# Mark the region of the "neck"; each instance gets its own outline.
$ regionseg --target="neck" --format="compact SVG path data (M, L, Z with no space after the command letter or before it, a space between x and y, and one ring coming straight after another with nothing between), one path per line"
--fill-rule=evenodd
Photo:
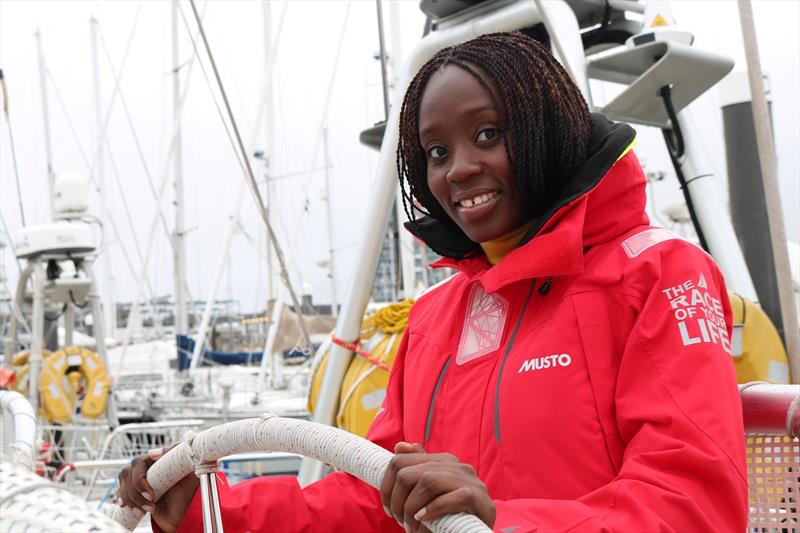
M516 248L525 233L533 224L535 220L530 220L521 226L498 238L480 243L480 245L489 261L493 265L498 264L510 251Z

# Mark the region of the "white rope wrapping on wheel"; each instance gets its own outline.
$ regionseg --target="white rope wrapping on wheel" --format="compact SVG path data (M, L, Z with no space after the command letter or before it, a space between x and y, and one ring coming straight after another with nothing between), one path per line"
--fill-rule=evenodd
M393 454L366 439L326 425L265 414L259 418L242 420L217 426L191 436L160 459L148 470L147 479L156 494L156 501L172 486L195 469L205 471L220 458L236 453L267 451L296 453L319 460L336 468L348 472L377 489ZM425 524L433 533L490 533L491 529L475 516L463 513L458 513ZM111 505L109 516L130 530L134 529L143 516L141 511Z
M107 517L101 512L87 505L84 500L66 489L36 475L24 466L3 459L0 463L0 532L47 532L51 531L78 532L124 532L120 525Z

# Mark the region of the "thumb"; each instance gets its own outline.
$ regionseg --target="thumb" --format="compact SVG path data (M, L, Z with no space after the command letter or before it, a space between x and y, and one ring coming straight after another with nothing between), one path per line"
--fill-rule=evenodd
M154 461L155 461L161 458L164 454L164 450L163 446L158 448L150 449L147 453L148 458Z
M395 447L395 453L426 453L422 445L417 443L398 442Z
M177 443L164 448L162 447L150 449L147 453L148 458L154 461L158 460L165 454L177 446Z

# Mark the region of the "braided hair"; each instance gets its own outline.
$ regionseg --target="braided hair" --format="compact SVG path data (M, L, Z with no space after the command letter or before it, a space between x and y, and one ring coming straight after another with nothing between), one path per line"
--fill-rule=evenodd
M401 109L399 140L396 160L404 208L410 220L414 220L414 199L422 212L439 220L449 219L428 187L426 154L419 142L419 109L425 87L433 74L446 66L455 65L469 73L486 89L502 122L503 139L515 187L524 197L523 204L532 217L540 215L553 205L559 192L585 162L591 127L590 115L586 101L567 73L543 45L520 33L495 33L483 35L465 43L442 49L419 70L407 89ZM482 73L488 74L501 94L495 95Z

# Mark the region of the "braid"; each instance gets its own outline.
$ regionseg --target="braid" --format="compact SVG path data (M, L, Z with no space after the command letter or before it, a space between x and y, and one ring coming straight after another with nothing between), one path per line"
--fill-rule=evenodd
M521 33L496 33L484 35L470 41L441 50L419 70L407 89L400 113L400 133L396 160L404 208L410 220L414 220L415 200L423 213L444 221L447 217L427 185L427 164L424 152L419 142L419 109L424 90L431 76L445 66L454 65L468 72L485 88L503 122L504 143L515 186L525 199L524 203L532 216L543 213L552 205L561 189L586 161L591 124L587 103L564 69L542 45ZM494 95L488 82L474 67L486 73L499 89L500 94Z

